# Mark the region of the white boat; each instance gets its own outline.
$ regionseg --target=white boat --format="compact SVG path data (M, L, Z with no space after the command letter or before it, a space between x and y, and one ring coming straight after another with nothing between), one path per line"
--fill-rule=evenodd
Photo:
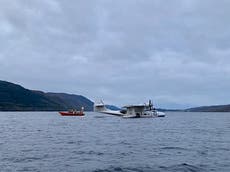
M158 111L154 108L152 103L150 99L148 104L143 104L131 105L125 106L123 107L127 109L127 112L122 116L125 118L148 118L161 117L165 117L165 113L164 112L160 112Z
M106 108L105 104L101 101L99 103L95 104L94 105L94 111L97 112L114 115L118 116L122 116L124 118L148 118L161 117L165 117L165 113L164 112L160 112L155 109L152 104L150 100L148 104L146 104L128 105L123 107L123 110L111 110L107 108Z

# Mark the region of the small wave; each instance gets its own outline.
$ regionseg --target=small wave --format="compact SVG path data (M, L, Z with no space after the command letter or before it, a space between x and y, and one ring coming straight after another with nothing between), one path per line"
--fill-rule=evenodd
M163 171L178 172L201 172L202 170L202 172L205 170L203 169L199 166L200 167L192 165L185 163L181 163L183 164L174 165L167 167L162 166L160 167Z
M67 144L76 144L76 142L74 141L68 141Z
M2 158L2 162L3 161L11 163L20 163L31 162L43 160L49 157L49 155L47 154L43 154L45 155L39 157L35 157L27 156L29 157L22 156L18 157Z
M92 172L163 172L161 171L166 172L200 172L205 170L200 167L199 167L187 164L188 163L184 163L180 164L171 166L165 166L147 167L110 167L103 169L97 169Z
M33 167L23 167L22 169L18 169L17 171L22 172L32 171L35 172L39 172L39 170Z
M125 140L123 140L118 143L121 145L131 146L133 144Z
M148 167L132 167L134 168L130 167L110 167L106 169L97 169L92 172L154 172L154 170Z
M105 153L100 152L90 151L88 152L87 153L87 154L92 155L103 155Z
M200 151L200 150L196 152L202 156L207 156L208 154L208 152L204 150Z
M230 148L214 148L214 150L221 151L230 151Z
M36 157L25 157L23 158L16 158L12 161L15 163L29 162L38 161L42 160L44 158Z
M103 155L105 154L101 152L89 151L72 151L72 153L79 155L85 155L83 154L88 155L96 155L101 156L99 155Z
M182 147L181 147L163 147L160 149L173 150L190 150Z
M34 150L32 149L23 149L22 152L27 153L28 152L32 152Z
M94 118L107 118L107 116L94 116Z

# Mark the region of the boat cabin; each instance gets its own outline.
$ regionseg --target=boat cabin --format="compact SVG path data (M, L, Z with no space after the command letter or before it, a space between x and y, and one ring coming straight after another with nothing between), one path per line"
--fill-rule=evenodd
M143 115L145 110L145 107L147 106L143 105L127 105L129 106L125 106L123 107L127 109L126 115L125 113L124 117L125 115L130 116L134 116L139 117Z

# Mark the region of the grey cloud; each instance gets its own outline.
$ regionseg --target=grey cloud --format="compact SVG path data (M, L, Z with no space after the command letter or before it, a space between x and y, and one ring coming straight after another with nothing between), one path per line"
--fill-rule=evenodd
M164 107L182 107L189 106L228 103L228 90L230 83L229 57L230 53L230 23L228 22L230 14L230 1L206 0L202 1L194 0L178 0L174 1L168 0L164 1L156 0L129 0L123 1L101 0L97 1L91 0L64 1L58 0L47 1L43 0L23 0L11 2L1 0L0 5L0 78L19 83L29 88L50 91L67 92L85 95L94 100L104 98L107 102L119 105L145 101L152 97L158 105Z

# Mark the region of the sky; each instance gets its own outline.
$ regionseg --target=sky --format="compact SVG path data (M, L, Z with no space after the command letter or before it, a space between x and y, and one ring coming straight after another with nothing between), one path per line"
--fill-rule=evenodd
M135 103L143 103L151 99L157 107L166 108L184 108L205 105L230 104L230 21L230 0L224 0L89 0L18 0L14 1L0 0L0 79L19 84L30 89L48 92L63 92L83 95L95 102L103 98L105 103L120 106Z

